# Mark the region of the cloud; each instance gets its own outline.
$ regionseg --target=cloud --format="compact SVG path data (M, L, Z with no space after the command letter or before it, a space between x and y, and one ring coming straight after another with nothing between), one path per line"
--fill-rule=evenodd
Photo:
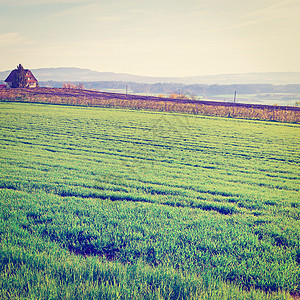
M295 14L299 15L299 10L300 4L298 0L286 0L284 1L280 1L271 5L253 11L246 14L244 17L245 18L253 17L258 16L282 16L286 17L286 16L290 17L290 16Z
M10 6L26 6L37 5L54 4L58 4L56 3L62 4L66 4L71 3L69 4L82 3L87 3L96 2L93 0L29 0L25 1L21 0L16 0L12 2L13 1L7 0L0 0L0 4L8 4L8 2Z
M282 16L280 17L273 16L275 17L273 17L269 16L271 17L266 17L253 20L243 22L239 23L230 26L226 26L217 28L215 28L207 31L209 32L224 31L241 28L250 26L261 23L269 21L271 21L283 18Z
M294 25L296 21L300 26L298 15L300 4L299 0L287 0L285 1L281 1L267 5L264 6L260 5L254 5L247 13L245 9L235 13L235 18L227 18L223 19L224 26L219 26L207 31L209 32L228 31L243 28L251 28L251 31L259 36L266 31L269 35L272 31L275 35L282 31L286 31L286 30Z
M28 44L29 42L26 38L22 36L17 32L8 32L10 33L6 33L0 34L0 46L3 47L8 47L17 46L25 43Z
M86 4L85 2L85 4L77 6L76 6L66 9L60 11L51 15L50 18L55 18L71 16L81 15L85 16L85 14L91 14L91 12L95 12L98 8L98 3L92 3Z

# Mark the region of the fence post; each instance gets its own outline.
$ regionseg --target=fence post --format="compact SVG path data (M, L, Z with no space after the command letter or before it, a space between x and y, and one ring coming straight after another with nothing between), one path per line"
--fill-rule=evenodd
M236 100L236 90L234 93L233 109L233 111L232 115L234 116L234 112Z

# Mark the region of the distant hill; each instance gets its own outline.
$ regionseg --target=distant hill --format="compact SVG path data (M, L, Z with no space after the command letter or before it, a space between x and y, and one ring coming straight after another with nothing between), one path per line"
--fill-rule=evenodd
M260 73L230 74L226 74L202 76L180 77L151 77L127 74L123 73L103 72L94 71L87 69L65 67L60 68L48 68L30 69L39 81L49 81L49 80L65 82L75 82L73 81L81 82L104 81L120 81L127 82L146 83L150 84L157 83L171 83L194 84L272 84L300 84L300 72L282 72ZM10 70L0 72L0 80L4 81L10 72Z

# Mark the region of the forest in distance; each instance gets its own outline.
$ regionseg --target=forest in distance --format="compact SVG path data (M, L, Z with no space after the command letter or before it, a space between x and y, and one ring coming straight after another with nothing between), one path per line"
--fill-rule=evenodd
M83 82L75 81L70 83L74 85L82 84L85 89L91 89L101 91L116 92L123 93L127 92L135 94L152 95L169 95L173 93L185 95L190 98L226 101L230 102L233 101L233 95L236 90L239 102L252 103L287 105L294 105L300 101L300 84L287 84L283 85L263 84L231 84L227 85L217 84L193 84L171 83L155 83L151 84L147 83L142 83L119 81L103 81ZM61 88L66 82L49 80L51 81L41 81L39 86L46 87L56 87Z
M207 84L192 84L170 83L155 83L151 84L120 81L94 81L90 82L80 81L69 82L76 85L81 82L86 89L98 89L96 90L105 89L123 89L127 85L133 92L138 93L144 92L168 94L175 92L185 94L193 94L198 95L202 94L215 95L228 94L235 90L242 94L269 93L293 93L297 94L300 93L300 84L272 85L274 84L232 84L228 85L214 84L209 85ZM49 80L50 81L41 81L39 86L52 87L62 87L65 82Z

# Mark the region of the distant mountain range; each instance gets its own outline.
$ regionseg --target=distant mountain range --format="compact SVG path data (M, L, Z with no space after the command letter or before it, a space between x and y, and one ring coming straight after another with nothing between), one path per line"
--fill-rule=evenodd
M94 71L87 69L64 67L60 68L48 68L30 69L39 81L46 81L77 82L109 81L117 81L130 82L154 84L155 83L170 83L193 84L219 84L223 85L230 84L275 84L279 85L292 84L300 84L300 72L281 72L259 73L231 74L226 74L202 76L180 77L151 77L127 74L123 73L103 72ZM0 81L4 81L9 74L11 70L0 72Z

